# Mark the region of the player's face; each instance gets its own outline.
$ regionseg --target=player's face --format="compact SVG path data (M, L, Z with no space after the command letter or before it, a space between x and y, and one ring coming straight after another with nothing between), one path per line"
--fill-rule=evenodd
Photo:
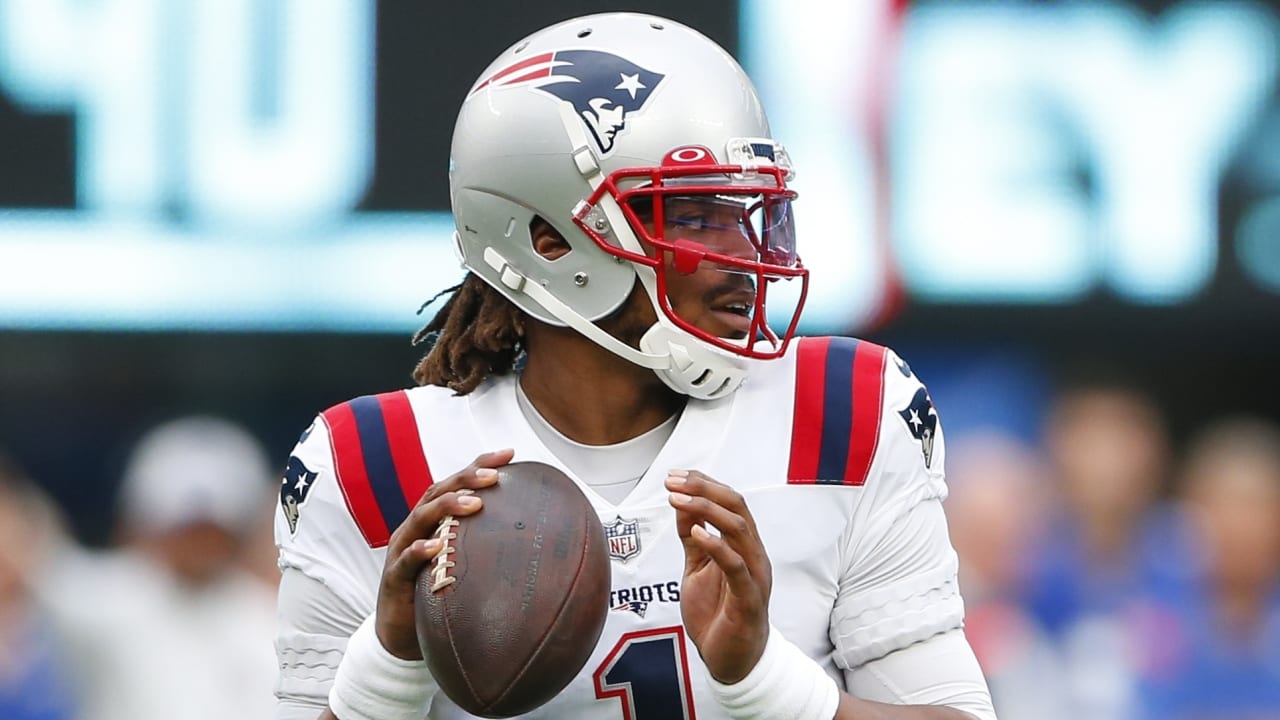
M750 330L756 291L753 277L707 260L700 262L692 272L682 272L675 265L674 259L669 253L664 260L667 297L675 314L701 330L718 337L735 340L744 339ZM744 259L756 259L757 251L749 233L744 203L733 200L705 197L671 197L664 200L662 236L669 242L687 241L704 247L708 252ZM636 209L649 232L654 233L652 213ZM646 301L642 303L648 311L646 328L656 320L650 304Z
M702 261L692 273L680 272L668 257L666 272L668 296L676 314L700 329L718 337L736 340L744 339L751 328L751 318L755 302L755 283L753 277L706 260ZM687 240L704 246L711 252L741 259L756 259L757 251L747 232L747 217L741 203L703 198L670 198L665 203L665 237L669 240Z

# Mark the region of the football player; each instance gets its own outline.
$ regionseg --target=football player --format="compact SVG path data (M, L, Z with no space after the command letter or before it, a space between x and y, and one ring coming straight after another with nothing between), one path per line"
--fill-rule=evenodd
M413 609L414 577L442 548L432 534L442 517L480 512L497 467L516 459L558 465L582 485L605 526L613 562L611 610L597 648L575 681L528 717L648 720L735 718L994 718L987 687L962 632L963 608L941 503L945 495L942 432L927 391L905 363L886 348L850 338L793 338L808 276L795 250L791 161L771 133L753 85L729 54L701 34L665 18L608 13L562 22L516 43L483 72L462 104L453 139L450 174L457 249L469 273L421 335L433 343L415 372L417 388L355 399L324 411L299 442L288 464L276 527L280 551L279 718L355 720L470 717L437 690L416 641ZM784 288L800 302L778 315L768 296Z

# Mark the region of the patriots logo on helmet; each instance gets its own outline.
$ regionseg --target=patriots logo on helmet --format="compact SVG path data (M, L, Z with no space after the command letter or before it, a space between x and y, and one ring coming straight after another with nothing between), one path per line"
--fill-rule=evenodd
M640 111L654 90L665 76L643 68L620 56L598 50L562 50L531 57L513 64L495 73L476 86L472 95L485 88L521 86L529 85L571 104L590 132L602 155L607 154L613 149L617 135L625 128L630 114Z
M919 387L908 406L897 413L905 422L912 436L921 442L923 455L926 468L931 467L931 463L937 429L938 417L928 393L924 387Z
M307 468L297 456L290 456L282 481L280 492L280 499L282 511L292 533L296 532L301 507L305 502L310 492L318 473Z

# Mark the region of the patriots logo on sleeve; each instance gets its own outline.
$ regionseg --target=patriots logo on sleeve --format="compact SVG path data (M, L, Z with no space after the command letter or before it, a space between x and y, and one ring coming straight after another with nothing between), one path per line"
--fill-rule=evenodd
M589 131L602 155L607 154L613 149L616 137L626 127L628 116L641 110L654 90L665 76L643 68L620 56L597 50L562 50L530 57L509 65L478 84L471 94L487 88L530 86L570 103Z
M296 532L301 507L305 502L310 492L318 473L309 470L297 456L290 456L282 481L280 492L280 500L283 513L292 533Z
M913 438L921 442L923 455L926 468L930 468L937 429L938 416L926 389L922 386L916 392L908 406L897 413L906 424Z

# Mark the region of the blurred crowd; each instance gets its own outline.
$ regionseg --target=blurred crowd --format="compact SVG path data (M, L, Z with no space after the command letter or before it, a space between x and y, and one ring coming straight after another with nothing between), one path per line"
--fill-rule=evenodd
M264 719L273 715L275 597L277 575L271 525L277 483L272 462L257 439L237 424L219 418L193 416L167 422L149 431L131 452L115 509L115 539L108 549L89 549L78 544L61 514L11 461L0 460L0 720L203 720L215 718Z
M1097 383L1065 388L1051 400L1038 443L1005 432L979 429L948 439L949 518L953 541L961 560L961 584L967 607L966 632L987 675L998 712L1004 720L1087 718L1094 720L1255 720L1280 718L1280 427L1256 417L1209 419L1180 447L1173 447L1163 418L1150 398L1126 386Z
M1173 443L1161 413L1149 397L1123 384L1086 383L1062 388L1050 397L1034 438L978 423L948 434L949 519L967 605L967 633L988 678L1002 720L1172 720L1280 718L1280 427L1256 417L1207 419L1186 442ZM107 550L80 547L56 508L18 467L0 457L0 719L9 720L266 719L272 715L275 567L271 528L278 464L242 426L211 417L185 417L157 426L134 447L119 495L116 541Z

